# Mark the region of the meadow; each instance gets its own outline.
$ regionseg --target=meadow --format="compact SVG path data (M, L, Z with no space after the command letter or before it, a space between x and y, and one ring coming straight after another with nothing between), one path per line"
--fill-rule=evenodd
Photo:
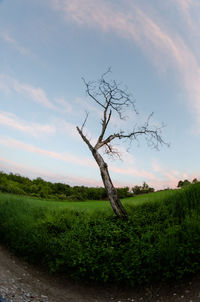
M122 201L129 215L128 221L123 221L115 217L108 201L58 201L33 198L11 194L0 193L0 241L6 245L15 253L23 257L30 262L42 265L52 272L58 272L66 274L76 280L92 281L126 284L131 286L163 280L172 280L181 278L200 271L200 184L194 184L178 190L170 190L147 194L123 199Z

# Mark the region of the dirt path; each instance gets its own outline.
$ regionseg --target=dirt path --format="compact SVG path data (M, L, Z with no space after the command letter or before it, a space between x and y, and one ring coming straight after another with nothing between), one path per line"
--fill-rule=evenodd
M118 287L105 287L89 286L73 283L73 282L60 277L52 276L28 264L22 260L15 257L2 246L0 246L0 301L2 297L8 301L19 302L29 301L36 302L106 302L110 301L117 302L126 302L130 301L135 302L173 302L177 301L188 302L200 302L200 278L187 282L170 286L163 286L161 287L155 286L151 288L146 288L135 290L125 289L121 289Z

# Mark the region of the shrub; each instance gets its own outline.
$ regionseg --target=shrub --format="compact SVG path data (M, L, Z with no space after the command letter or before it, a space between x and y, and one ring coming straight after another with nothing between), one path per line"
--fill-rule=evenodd
M143 203L137 206L130 204L126 206L129 216L129 221L122 221L114 217L110 212L98 211L90 213L86 211L63 209L57 209L52 210L45 206L37 206L37 201L27 202L25 198L17 201L6 195L1 195L0 208L0 237L10 248L30 261L42 263L52 271L66 273L73 278L87 281L92 280L103 282L125 283L131 285L148 283L160 280L167 280L178 279L189 274L199 272L200 268L199 258L200 254L200 183L170 193L162 200Z

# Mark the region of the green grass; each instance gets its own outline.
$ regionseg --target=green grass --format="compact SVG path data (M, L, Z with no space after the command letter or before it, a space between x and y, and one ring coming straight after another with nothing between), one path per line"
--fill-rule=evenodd
M111 207L109 201L101 201L97 200L97 201L92 200L78 201L66 201L48 200L35 198L19 195L3 193L0 192L0 202L11 201L17 204L17 203L22 201L31 207L37 207L49 209L53 210L60 209L65 209L85 211L94 211L98 210L105 211L111 211ZM168 190L152 193L146 194L128 198L125 198L121 200L124 205L133 206L141 205L147 203L155 202L159 202L173 195L175 190Z
M121 221L115 217L108 201L61 202L50 200L44 200L8 194L0 194L0 240L12 249L15 253L24 257L32 263L41 263L52 271L66 273L73 278L87 281L92 280L103 282L125 283L131 285L147 283L156 281L182 278L188 274L200 272L200 184L188 186L184 189L163 191L139 196L122 200L122 201L129 214L129 221Z

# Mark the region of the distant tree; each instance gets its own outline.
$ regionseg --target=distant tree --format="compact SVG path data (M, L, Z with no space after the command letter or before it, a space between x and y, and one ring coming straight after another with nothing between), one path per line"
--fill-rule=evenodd
M145 182L144 181L142 188L142 193L150 193L155 191L155 189L151 187Z
M109 127L112 115L114 114L120 120L126 120L125 109L127 108L131 108L132 112L136 114L135 104L130 93L127 92L126 89L122 89L120 84L115 81L110 81L106 80L106 77L110 71L110 69L102 75L100 79L94 82L83 80L85 85L87 94L93 102L97 104L102 111L101 128L99 135L95 144L93 144L84 131L84 128L88 118L88 112L86 112L86 116L81 127L77 127L78 132L83 140L86 144L91 152L96 162L99 167L103 183L114 212L119 218L127 218L127 213L118 196L117 191L113 184L109 173L107 164L104 160L99 150L103 149L105 153L113 157L115 156L119 156L119 150L114 148L113 141L120 140L118 141L126 140L130 142L137 140L140 136L145 137L150 145L154 147L159 147L157 146L165 143L161 136L161 127L154 126L150 125L151 113L144 124L140 127L134 126L129 133L121 129L117 130L110 134L106 133Z
M194 178L192 182L192 184L195 184L200 182L196 179L198 178Z
M178 183L177 187L179 188L183 187L183 181L181 179Z
M129 187L123 187L121 188L117 188L117 193L119 198L124 198L132 196L131 192L129 191Z
M188 180L186 178L183 182L183 186L187 186L188 185L192 183Z
M181 179L178 183L177 187L180 187L181 188L190 184L192 183L187 179L186 178L183 182Z
M142 186L139 186L137 185L132 188L132 191L134 195L144 194L154 192L155 190L154 188L150 187L149 186L146 182L145 183L144 181Z
M132 189L132 191L134 195L138 195L141 194L141 186L136 185L136 187L135 185Z

